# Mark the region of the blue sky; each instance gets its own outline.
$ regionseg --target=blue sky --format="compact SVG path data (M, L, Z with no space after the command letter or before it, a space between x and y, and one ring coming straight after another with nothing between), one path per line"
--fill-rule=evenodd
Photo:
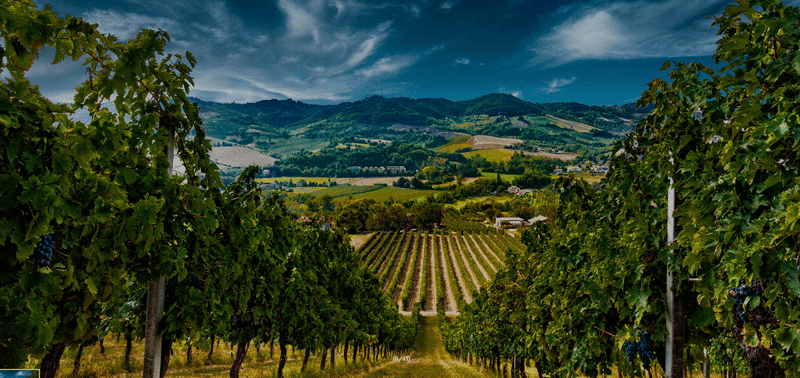
M100 25L100 30L125 39L133 37L141 28L160 28L170 33L172 52L190 51L198 58L191 95L208 101L247 102L276 98L323 104L357 100L370 95L419 98L431 97L464 100L491 93L508 93L532 102L573 101L589 104L620 104L636 101L651 79L668 75L658 69L667 60L713 64L717 28L711 26L711 16L721 14L730 1L696 0L621 0L617 1L431 0L398 1L364 0L126 0L118 1L96 0L72 1L50 0L55 12L75 15ZM31 80L41 84L46 95L68 101L84 72L75 66L48 67L44 64L31 71ZM783 0L786 4L800 5L800 0Z
M33 374L33 370L0 370L0 378L24 377L29 377Z

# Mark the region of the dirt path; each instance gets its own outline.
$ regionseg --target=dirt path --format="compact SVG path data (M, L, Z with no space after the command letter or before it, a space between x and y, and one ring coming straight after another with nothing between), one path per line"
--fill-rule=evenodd
M472 280L476 292L481 288L481 284L471 267L465 253L459 240L458 239L458 235L453 235L454 240L458 250L458 255L460 255L462 261L467 272Z
M482 240L483 244L487 246L487 251L498 261L502 262L503 260L499 258L497 254L495 254L494 249L490 248L486 241L483 237L483 235L479 235L479 238ZM487 237L492 244L495 245L496 248L500 248L492 239Z
M403 289L410 278L410 274L414 267L411 263L411 258L415 251L419 236L413 233L409 241L410 247L406 250L403 265L403 270L395 288L394 293L393 300L396 301L402 302L401 294Z
M430 241L429 246L430 255L429 276L428 289L426 303L429 311L437 312L437 284L436 280L437 276L436 264L435 264L437 252L434 244L435 238L434 234L429 234Z
M480 252L481 252L480 255L493 271L496 273L498 269L490 260L486 255L490 249L488 245L482 241L483 245L486 247L486 251L481 250L480 247L475 239L474 235L470 235L471 240L472 239L473 243Z
M464 301L468 304L472 303L472 299L471 294L467 288L461 271L457 263L456 257L454 252L449 238L447 238L448 249L455 274L458 282L462 290L463 297Z
M480 261L478 259L475 253L472 249L470 245L470 242L465 238L467 237L463 235L461 236L462 238L465 246L479 270L480 270L486 281L490 281L490 277L488 273L484 268Z
M453 293L453 289L450 284L449 273L447 267L447 263L445 255L444 247L441 235L436 235L439 244L440 268L443 278L447 302L446 305L446 310L453 311L458 311L456 304Z

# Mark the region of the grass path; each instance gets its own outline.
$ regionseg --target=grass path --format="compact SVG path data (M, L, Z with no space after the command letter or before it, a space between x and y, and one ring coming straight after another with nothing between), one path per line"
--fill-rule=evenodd
M409 354L409 361L399 361L374 368L360 376L367 378L390 377L431 377L435 378L444 377L487 377L478 368L454 359L445 351L442 345L436 317L421 317L419 330L413 350Z

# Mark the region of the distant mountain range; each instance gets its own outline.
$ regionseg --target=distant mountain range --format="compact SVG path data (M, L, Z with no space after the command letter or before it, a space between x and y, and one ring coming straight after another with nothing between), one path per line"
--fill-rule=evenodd
M334 105L314 105L292 100L267 100L244 104L208 102L193 98L200 106L202 119L210 136L221 138L231 135L242 135L248 131L274 135L321 123L330 125L355 124L366 126L384 127L396 124L432 127L482 116L507 118L550 115L569 120L587 124L602 130L613 131L627 131L649 111L630 104L615 106L593 106L570 102L548 103L531 103L508 94L491 94L473 99L461 101L427 98L421 99L399 98L387 98L380 96L373 96L354 102L345 102Z

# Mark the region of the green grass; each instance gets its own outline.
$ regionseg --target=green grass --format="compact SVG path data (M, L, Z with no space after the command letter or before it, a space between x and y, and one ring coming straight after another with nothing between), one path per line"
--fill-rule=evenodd
M518 177L522 175L506 174L500 174L501 180L502 180L506 183L511 183ZM481 175L486 178L490 180L495 180L497 173L487 172L481 172Z
M142 377L144 345L142 341L135 341L132 348L131 359L132 366L130 371L126 371L123 365L125 342L123 337L118 344L115 335L109 335L105 340L105 355L101 354L98 344L84 349L78 377L98 377L129 378ZM191 364L187 364L185 344L181 343L173 343L174 354L170 359L167 376L182 378L205 377L227 377L236 351L235 345L232 350L222 342L215 346L212 358L208 361L208 341L203 348L194 347L192 352L193 358ZM349 360L345 366L341 348L337 353L336 368L331 370L329 361L324 372L319 371L320 354L312 354L309 360L306 373L301 375L299 371L304 353L300 348L293 352L292 348L288 346L287 363L283 374L287 377L348 377L364 373L392 362L392 357L375 362L358 360L355 365ZM274 355L270 358L269 344L262 344L260 354L251 344L240 371L240 378L251 378L275 377L280 354L277 342L274 347ZM62 356L57 377L72 377L73 362L77 353L77 348L68 348ZM31 359L26 365L25 369L38 369L39 360Z
M382 367L369 371L364 377L368 378L389 377L431 377L435 378L442 377L483 377L490 376L481 373L478 367L461 362L451 357L444 349L441 342L441 335L438 328L438 322L436 317L420 317L420 325L416 341L412 351L408 354L410 362L401 361L388 363Z
M329 142L321 139L310 139L293 136L288 139L271 139L276 142L268 148L265 153L272 156L280 155L283 156L289 156L300 150L305 150L309 151L321 149L329 145Z
M324 188L320 190L313 192L313 196L320 197L325 195L329 195L334 198L341 197L346 197L352 195L355 197L360 194L368 193L370 192L377 191L384 186L378 185L373 185L371 186L339 186Z
M397 202L405 202L411 200L418 201L422 201L427 195L437 193L435 190L423 190L389 187L383 187L379 189L368 191L352 195L354 199L367 198L373 199L377 202L386 202L392 199ZM314 193L316 195L321 195L322 190Z
M474 203L478 203L486 201L493 201L497 203L504 203L509 201L512 198L508 196L494 196L490 197L480 197L468 198L457 201L455 204L448 204L444 206L449 207L459 210L463 209L467 204Z
M494 163L505 162L510 161L512 156L513 156L514 152L509 150L503 149L487 149L485 150L480 150L463 153L463 155L469 158L483 157L488 161Z

